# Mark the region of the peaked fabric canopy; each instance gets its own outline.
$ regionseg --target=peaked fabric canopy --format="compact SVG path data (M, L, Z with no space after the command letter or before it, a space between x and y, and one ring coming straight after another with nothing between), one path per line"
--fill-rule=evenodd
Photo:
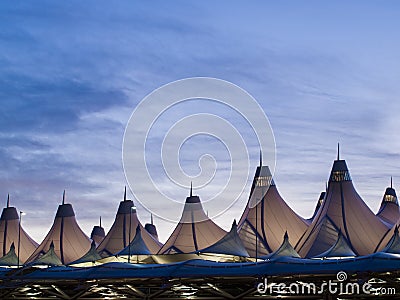
M270 171L267 166L258 166L254 178L248 203L238 225L239 229L239 235L250 255L255 257L257 252L257 256L264 256L277 250L281 245L282 236L287 232L296 244L307 228L308 222L299 216L291 209L280 195L274 182ZM257 240L257 248L256 245L256 238Z
M244 246L237 232L237 227L236 220L234 220L230 231L223 237L218 241L212 245L198 252L203 253L207 253L224 254L245 257L250 257Z
M70 265L84 264L85 263L94 262L100 259L101 259L101 257L98 253L96 249L96 244L94 240L92 240L91 246L88 252L82 256L82 257L75 261L70 263Z
M199 196L193 196L191 191L190 196L186 198L185 204L181 218L178 224L169 238L159 252L159 254L186 253L196 252L209 246L215 243L223 237L227 233L217 225L205 214Z
M329 181L326 195L321 207L304 235L295 247L302 257L313 257L326 251L334 245L338 238L340 228L350 247L353 252L358 255L364 255L373 253L389 229L379 218L375 216L356 191L353 185L345 160L338 159L334 161Z
M136 231L135 236L131 243L126 247L122 250L115 254L120 256L123 255L149 255L152 253L146 245L142 237L141 228L139 225L136 227Z
M145 224L145 230L149 233L158 241L159 239L158 240L158 235L156 227L153 223L153 215L151 215L151 223L149 223Z
M111 256L128 246L135 236L137 226L140 226L142 234L142 238L147 247L151 252L152 254L156 254L161 247L161 243L159 242L144 229L137 216L136 209L132 200L126 200L126 191L125 190L124 200L120 202L118 210L113 224L109 231L97 249L100 255L103 257Z
M90 239L94 241L97 247L100 243L101 243L105 236L105 232L103 227L101 225L101 218L100 216L100 221L99 225L94 226L91 233L90 238Z
M17 266L22 265L21 262L18 261L18 258L15 252L15 248L14 243L12 243L9 251L7 254L0 258L0 266L9 266L9 267L13 266Z
M340 229L338 236L338 238L334 245L326 251L320 254L315 256L315 258L335 258L348 257L352 257L356 256L356 255L349 245L346 239Z
M63 199L63 203L59 206L52 226L45 238L26 262L32 262L45 253L50 249L51 244L53 244L55 253L63 264L67 264L81 257L90 249L91 241L80 228L75 218L75 214L71 204L65 204Z
M397 223L396 222L398 221L400 217L400 213L398 201L397 196L395 190L392 186L392 183L391 186L387 188L383 197L380 208L377 214L378 217L382 220L392 225Z
M49 250L45 253L40 253L40 255L33 261L27 264L31 265L37 265L54 266L58 266L63 265L62 261L59 258L55 251L55 247L53 241L51 241L49 248Z
M300 256L293 247L289 241L289 238L287 232L285 232L284 239L281 245L277 250L270 254L261 258L268 259L274 259L278 257L293 257L300 258Z
M17 211L15 207L10 207L8 197L7 203L7 207L3 209L0 219L0 257L1 257L7 254L13 242L17 250L15 250L18 254L18 248L19 222L19 216ZM21 224L20 239L20 249L19 253L21 262L25 262L32 253L34 252L38 245L25 231Z

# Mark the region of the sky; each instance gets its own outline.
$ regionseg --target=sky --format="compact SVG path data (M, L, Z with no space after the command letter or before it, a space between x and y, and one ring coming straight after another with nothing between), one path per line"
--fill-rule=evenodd
M197 76L219 78L238 85L254 97L269 118L276 144L276 165L274 178L281 195L296 212L305 218L311 216L320 192L324 189L336 152L337 142L341 145L340 157L346 160L357 191L373 211L377 212L384 191L392 175L395 189L400 183L400 138L398 134L400 103L400 40L397 35L400 24L400 3L396 1L250 1L205 1L189 3L185 1L28 1L24 2L2 1L0 7L0 195L5 204L9 192L12 205L25 212L23 227L39 243L50 227L65 188L67 202L72 203L79 223L87 235L101 216L106 232L111 226L126 184L122 160L122 146L125 128L133 111L145 96L161 86L179 79ZM184 117L186 113L217 112L233 123L249 143L252 175L258 162L258 150L242 119L225 108L191 102L164 115L148 147L148 157L159 155L162 135L174 121ZM205 199L221 187L227 167L226 150L218 140L203 136L183 144L181 158L182 168L192 177L199 171L198 160L203 153L213 153L220 166L213 182L195 192ZM156 174L159 187L182 204L188 194L186 187L178 188L160 172L161 164L153 164L149 173ZM216 223L228 230L233 218L239 219L248 197L249 184L242 195L229 210L215 218ZM165 241L176 225L155 217L161 240ZM128 197L134 199L141 223L149 222L150 215L129 190Z

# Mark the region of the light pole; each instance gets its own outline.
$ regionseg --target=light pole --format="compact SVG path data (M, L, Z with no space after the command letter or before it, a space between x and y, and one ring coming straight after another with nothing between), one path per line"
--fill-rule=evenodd
M19 269L20 263L20 244L21 228L22 216L26 214L25 213L21 211L19 213L19 222L18 239L18 248L17 255L18 253L17 257L18 259L17 265Z
M131 220L132 212L135 212L136 211L136 207L134 205L130 208L129 225L129 234L128 251L128 263L130 263L131 249L130 245L131 243Z

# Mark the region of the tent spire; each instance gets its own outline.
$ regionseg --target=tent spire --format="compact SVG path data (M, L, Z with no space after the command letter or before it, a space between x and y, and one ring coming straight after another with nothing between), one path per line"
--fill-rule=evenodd
M153 216L151 212L151 225L153 225Z
M65 203L65 189L63 192L62 205L66 204Z
M341 159L340 158L340 145L338 142L337 149L337 160Z
M391 175L390 187L393 188L393 180Z
M192 183L191 181L190 190L190 197L194 196L193 195L193 188Z
M102 226L101 222L102 224L102 220L100 215L100 218L99 227L102 227L101 224Z
M262 167L262 152L260 148L259 159L259 166Z
M128 200L127 199L126 187L125 185L124 194L124 201Z
M8 208L10 204L10 198L8 193L7 202L7 206L6 207Z

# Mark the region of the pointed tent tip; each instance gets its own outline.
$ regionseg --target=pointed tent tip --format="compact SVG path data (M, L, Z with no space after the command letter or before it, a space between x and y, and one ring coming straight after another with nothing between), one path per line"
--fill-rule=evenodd
M284 239L284 240L288 240L289 239L288 234L287 230L286 232L285 230Z
M6 207L9 208L10 206L10 196L8 193L7 199L7 203Z
M237 227L237 224L236 219L234 219L232 225L232 229Z
M390 188L393 188L393 179L391 175L390 182Z
M101 229L102 225L102 219L100 215L99 222L99 226Z
M153 214L151 212L151 225L155 225L153 223Z
M262 167L262 162L263 164L262 159L262 151L260 148L259 157L259 166Z
M124 192L124 201L127 201L127 190L125 185Z
M193 195L193 185L191 180L190 191L190 197L194 196Z
M65 197L66 191L64 190L63 192L62 205L66 204L65 203Z
M337 146L337 160L340 160L340 144L338 141Z

